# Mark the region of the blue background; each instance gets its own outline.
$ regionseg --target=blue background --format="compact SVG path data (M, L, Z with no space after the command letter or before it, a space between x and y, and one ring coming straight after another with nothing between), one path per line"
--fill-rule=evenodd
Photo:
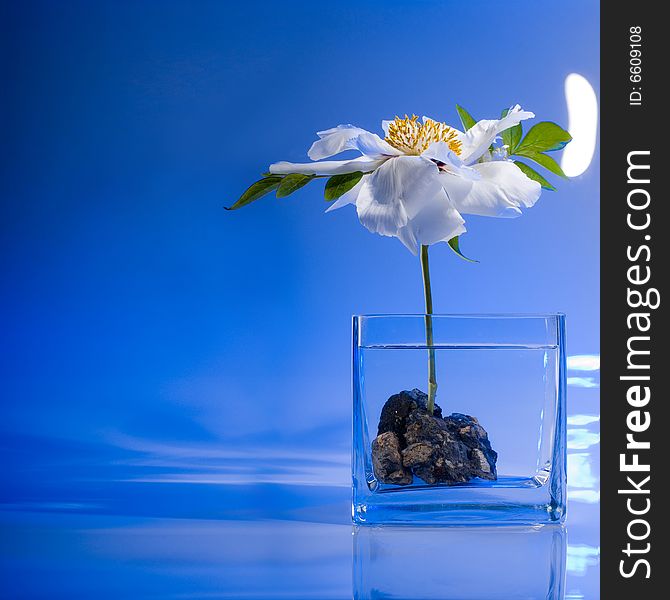
M348 528L348 456L350 440L350 317L357 312L422 312L420 264L397 240L372 235L360 225L351 207L326 215L321 183L314 183L282 201L269 196L238 212L223 211L275 160L304 161L316 131L347 122L378 132L380 119L411 112L457 123L455 103L463 104L477 118L493 118L513 102L567 126L563 81L570 72L581 73L598 89L598 3L385 1L381 2L29 2L1 4L2 92L1 192L2 330L0 373L2 379L3 525L11 541L2 555L7 573L51 572L46 531L57 532L53 548L63 549L66 537L93 526L78 519L151 518L285 519ZM545 193L537 205L516 221L469 217L461 249L481 262L475 265L459 260L445 244L431 249L436 312L566 312L570 355L598 355L599 170L597 154L587 173ZM572 539L578 556L597 557L597 506L592 501L574 505ZM571 413L598 418L597 382L590 373L571 390ZM597 471L597 435L575 419L590 441L572 448ZM571 597L597 598L594 569L584 568ZM325 594L313 576L307 597L337 597L350 571L342 571ZM12 582L9 589L35 598L44 592L38 581ZM278 561L260 551L255 580L263 582ZM65 576L50 595L89 593ZM176 582L137 574L151 592ZM192 573L184 578L184 594L205 585ZM44 531L35 546L26 531ZM235 590L221 583L218 592L235 597ZM273 572L275 586L290 582ZM275 543L260 535L259 548Z

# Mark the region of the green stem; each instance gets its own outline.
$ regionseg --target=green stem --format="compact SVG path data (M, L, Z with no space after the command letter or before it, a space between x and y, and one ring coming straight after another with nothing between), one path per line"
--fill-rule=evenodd
M424 290L425 304L425 320L426 342L428 349L428 398L427 407L429 415L433 414L437 386L435 362L435 350L433 346L433 311L432 296L429 267L428 250L428 245L421 245L421 261Z

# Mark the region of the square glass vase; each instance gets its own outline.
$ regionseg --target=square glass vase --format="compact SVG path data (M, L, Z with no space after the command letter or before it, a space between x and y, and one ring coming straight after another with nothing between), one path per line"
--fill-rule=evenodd
M527 315L366 315L353 317L353 379L352 514L355 524L487 525L506 524L536 525L563 522L566 515L566 390L565 317L561 314ZM428 420L427 386L430 361L434 361L437 386L434 411ZM432 446L430 435L437 429L441 442ZM432 345L426 345L427 329L432 329ZM386 404L384 423L379 421Z

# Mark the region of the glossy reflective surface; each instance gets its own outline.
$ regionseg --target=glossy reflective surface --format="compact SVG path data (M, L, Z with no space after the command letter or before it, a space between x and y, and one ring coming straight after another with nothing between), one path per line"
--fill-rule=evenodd
M36 469L36 457L12 453L7 474L15 486L2 492L0 571L4 595L14 598L249 598L253 599L444 598L463 600L598 599L598 492L597 417L573 412L569 419L570 502L567 529L552 525L541 528L355 528L350 523L349 453L311 453L305 448L258 447L255 451L229 452L216 445L168 445L121 437L103 455L99 448L60 443L37 446L44 466ZM570 390L586 411L597 403L596 390L575 388Z
M220 519L211 503L230 499L202 484L183 485L179 493L166 488L150 493L134 485L128 491L136 509L125 513L168 513L168 497L183 509L172 510L177 516L106 515L100 505L93 515L74 505L32 506L33 510L4 511L0 517L3 534L1 555L3 591L6 598L153 598L289 598L306 599L383 598L495 599L598 598L597 573L598 551L590 542L598 533L580 528L574 536L550 525L541 530L444 528L433 529L353 527L348 522L348 489L313 494L308 490L265 489L266 500L302 498L294 513L281 519L254 518L253 513L240 520ZM200 509L199 517L189 516L183 508L186 504ZM116 512L123 513L122 501Z

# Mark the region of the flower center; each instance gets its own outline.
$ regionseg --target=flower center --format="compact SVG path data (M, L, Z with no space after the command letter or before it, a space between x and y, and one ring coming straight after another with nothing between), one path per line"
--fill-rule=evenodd
M433 142L445 142L457 156L461 151L461 143L457 138L457 131L445 123L435 121L428 119L423 123L419 122L417 114L409 118L406 114L404 118L397 117L388 125L388 131L385 141L406 154L413 155L419 155L427 149Z

